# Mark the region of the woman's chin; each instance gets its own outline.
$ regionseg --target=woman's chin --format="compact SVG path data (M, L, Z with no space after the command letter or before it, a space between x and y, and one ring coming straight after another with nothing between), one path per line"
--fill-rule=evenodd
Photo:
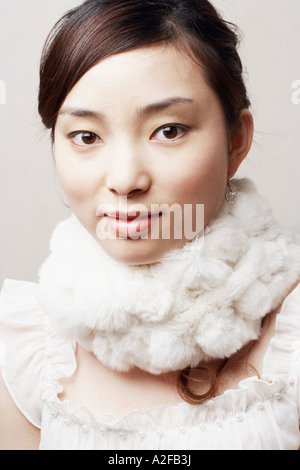
M128 265L144 265L157 263L169 252L180 247L184 244L183 240L159 240L143 239L117 238L118 239L106 240L101 240L101 246L111 258Z

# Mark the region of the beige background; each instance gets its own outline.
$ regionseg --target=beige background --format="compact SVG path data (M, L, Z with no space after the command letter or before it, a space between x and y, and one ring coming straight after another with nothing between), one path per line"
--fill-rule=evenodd
M50 235L57 222L70 214L62 202L63 196L55 174L48 134L44 132L37 111L38 70L40 54L45 37L54 23L65 11L82 2L71 0L0 0L0 79L6 83L6 104L0 105L0 287L5 277L33 281L37 281L37 270L47 255ZM236 23L243 32L241 53L246 69L247 79L256 126L255 141L247 161L239 171L240 176L249 176L255 180L260 190L272 203L275 215L282 225L292 230L300 231L299 204L300 200L300 106L292 103L292 83L300 78L300 0L213 0L215 4L229 21Z

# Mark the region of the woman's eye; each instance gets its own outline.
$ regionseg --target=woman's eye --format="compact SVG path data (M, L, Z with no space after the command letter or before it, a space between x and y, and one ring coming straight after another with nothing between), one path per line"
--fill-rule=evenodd
M168 125L158 129L153 135L152 139L153 138L160 141L172 141L177 140L180 138L187 132L188 128L184 126L180 125Z
M84 147L91 146L95 144L97 144L102 141L101 140L99 136L98 136L94 133L86 131L80 131L82 132L77 132L73 133L69 136L74 144L78 146Z

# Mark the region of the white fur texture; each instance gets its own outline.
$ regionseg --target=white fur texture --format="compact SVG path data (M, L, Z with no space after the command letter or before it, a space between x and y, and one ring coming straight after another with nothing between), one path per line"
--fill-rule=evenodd
M158 264L139 266L128 266L112 259L83 227L74 216L58 224L51 239L51 254L40 270L39 301L47 313L63 328L73 332L77 341L95 354L106 365L117 370L128 371L133 365L155 374L192 366L209 359L229 357L250 341L259 338L261 322L265 315L277 307L300 275L300 247L296 237L274 224L269 207L257 192L252 182L247 179L233 180L239 196L231 206L225 201L214 220L204 230L204 245L201 234L181 249L170 252Z

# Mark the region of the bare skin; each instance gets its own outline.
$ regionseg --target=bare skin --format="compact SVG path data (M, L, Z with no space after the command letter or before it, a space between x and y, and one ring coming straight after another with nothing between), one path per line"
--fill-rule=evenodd
M196 204L203 204L205 209L205 226L209 223L223 203L227 180L234 175L251 147L253 134L253 121L251 113L246 109L240 111L241 129L231 132L229 136L222 106L217 96L204 80L201 68L174 48L161 46L156 48L140 49L113 56L99 63L83 76L68 95L60 110L55 129L54 153L57 173L72 211L81 223L112 258L130 265L150 264L158 261L170 250L182 247L186 242L185 238L163 237L153 238L150 233L148 239L102 239L97 236L97 227L109 219L97 216L97 208L105 203L118 210L121 198L127 198L128 207L145 206L149 212L154 204L178 205L182 208L188 203L195 210ZM161 220L171 227L170 234L174 233L169 214L163 212Z

